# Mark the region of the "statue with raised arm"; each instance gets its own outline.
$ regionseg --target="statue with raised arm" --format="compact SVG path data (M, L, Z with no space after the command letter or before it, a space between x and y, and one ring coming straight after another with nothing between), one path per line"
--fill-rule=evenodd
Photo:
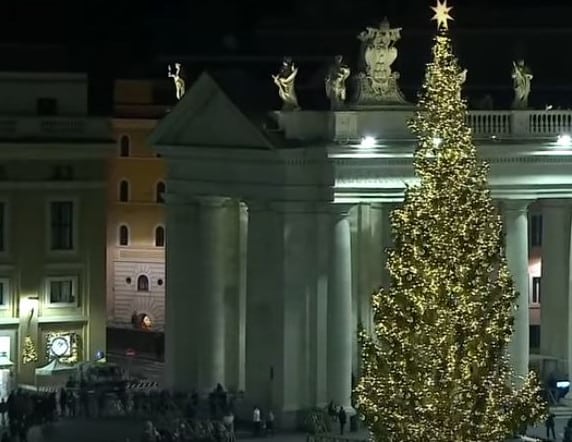
M168 65L168 77L173 78L174 86L175 84L176 96L177 100L180 100L183 96L185 92L185 81L182 76L182 69L180 63L175 63L175 67L173 71L171 65Z
M394 44L401 38L401 28L392 28L386 17L377 28L368 27L356 37L361 41L360 60L360 71L355 78L356 86L356 105L376 105L407 104L397 82L400 76L398 72L392 70L392 65L398 57L398 51Z
M344 64L342 55L337 55L334 59L334 63L329 67L328 72L325 78L325 90L330 102L332 111L342 108L346 99L346 81L350 75L350 68Z
M514 99L512 107L514 109L528 109L528 98L531 91L531 81L533 76L530 70L526 65L523 59L513 62L513 70L512 74L514 91Z
M300 110L295 90L295 82L298 71L298 69L294 64L290 57L285 57L283 60L282 65L277 75L272 75L273 80L277 87L279 95L283 103L282 110L287 111L296 110Z

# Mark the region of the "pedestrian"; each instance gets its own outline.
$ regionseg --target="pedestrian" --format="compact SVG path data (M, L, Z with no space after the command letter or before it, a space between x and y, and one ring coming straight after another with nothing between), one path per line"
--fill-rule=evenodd
M338 413L338 418L340 426L340 434L343 435L344 433L344 428L347 421L347 415L342 405L341 407L340 405Z
M549 413L545 423L546 429L546 437L549 441L550 439L550 434L552 434L552 439L556 441L555 430L555 416L553 413Z
M273 413L270 409L267 414L266 421L266 426L267 434L272 435L274 435L274 422L275 418Z
M252 421L253 423L253 436L255 437L259 437L261 433L262 426L260 409L256 406L253 409Z

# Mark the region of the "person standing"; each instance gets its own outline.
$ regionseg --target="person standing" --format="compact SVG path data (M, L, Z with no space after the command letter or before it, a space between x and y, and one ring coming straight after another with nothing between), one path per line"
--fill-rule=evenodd
M273 410L269 410L267 414L266 421L266 426L267 434L274 435L274 425L275 417L272 411Z
M550 434L552 434L552 440L556 440L555 429L555 416L553 413L549 413L545 423L546 429L546 437L549 441L550 439Z
M253 433L254 437L256 437L260 436L261 430L261 414L260 410L256 405L253 410L253 414L252 418L253 424Z
M338 417L340 428L340 434L343 435L344 433L344 428L347 421L347 415L342 405L341 407L340 405L338 413Z

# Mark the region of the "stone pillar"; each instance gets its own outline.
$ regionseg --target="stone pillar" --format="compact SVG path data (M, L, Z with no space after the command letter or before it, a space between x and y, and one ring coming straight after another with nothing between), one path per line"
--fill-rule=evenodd
M245 354L246 368L245 375L246 393L250 401L265 409L274 406L278 380L276 362L281 345L281 316L276 293L280 287L280 266L281 262L280 227L277 215L267 204L248 201L247 240L247 287L245 332L246 350ZM275 414L281 410L274 409Z
M351 235L347 207L335 207L333 215L332 236L330 254L328 289L328 315L327 326L328 346L327 350L328 372L328 399L339 405L350 408L351 406L352 344L352 302L351 295L352 291L351 270Z
M196 282L198 277L197 268L200 253L197 232L196 206L177 202L170 194L166 210L166 264L165 335L165 374L167 387L175 390L191 392L197 385L197 377L198 349L200 332L198 321L199 317L197 308L200 303L201 288Z
M201 246L201 254L199 262L201 285L201 302L199 306L199 317L201 344L199 362L199 382L198 389L203 390L211 390L219 383L225 384L225 315L224 292L225 287L224 244L225 198L201 198L199 202L199 227ZM189 281L189 286L193 281Z
M279 425L284 428L294 428L301 410L309 409L315 396L312 390L318 386L310 384L313 368L312 348L313 316L317 290L318 240L316 210L312 204L281 202L249 203L248 238L248 248L246 344L246 392L248 400L274 412Z
M380 253L379 257L380 261L379 263L375 262L380 287L388 288L390 284L390 280L389 273L386 267L387 259L387 249L392 247L393 239L392 237L390 216L392 211L398 206L393 203L377 203L372 205L372 210L376 213L375 220L376 220L375 229L378 232L375 237L376 241L376 247L379 247Z
M512 367L516 376L527 377L529 370L529 286L528 261L528 221L527 208L530 201L512 200L506 200L503 205L506 236L506 255L509 268L513 278L516 290L519 294L517 301L517 309L515 313L514 331L509 348Z
M239 233L238 256L239 261L238 266L238 280L239 284L238 301L239 334L238 341L239 345L238 356L238 389L244 391L246 384L245 376L246 366L246 320L247 286L247 264L248 242L248 214L246 205L240 202L239 209Z
M563 200L544 200L542 206L543 221L542 242L541 307L541 354L553 357L558 359L557 375L562 376L571 375L570 370L571 343L570 334L571 317L570 312L570 251L571 229L571 205L569 201Z

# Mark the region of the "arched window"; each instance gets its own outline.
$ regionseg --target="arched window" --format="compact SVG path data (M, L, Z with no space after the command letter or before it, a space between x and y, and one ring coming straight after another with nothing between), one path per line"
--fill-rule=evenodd
M165 185L165 183L161 181L156 184L156 202L159 203L164 203Z
M119 245L122 246L128 246L129 244L129 231L128 226L124 225L121 225L119 229Z
M137 279L137 291L149 292L149 280L147 276L145 275L140 275Z
M163 226L157 226L155 230L155 246L158 247L164 247L165 245L165 230Z
M119 200L122 202L128 202L129 198L129 184L126 180L122 180L120 181L119 190Z
M120 156L123 157L129 157L130 155L130 140L128 136L126 135L122 135L120 139Z

